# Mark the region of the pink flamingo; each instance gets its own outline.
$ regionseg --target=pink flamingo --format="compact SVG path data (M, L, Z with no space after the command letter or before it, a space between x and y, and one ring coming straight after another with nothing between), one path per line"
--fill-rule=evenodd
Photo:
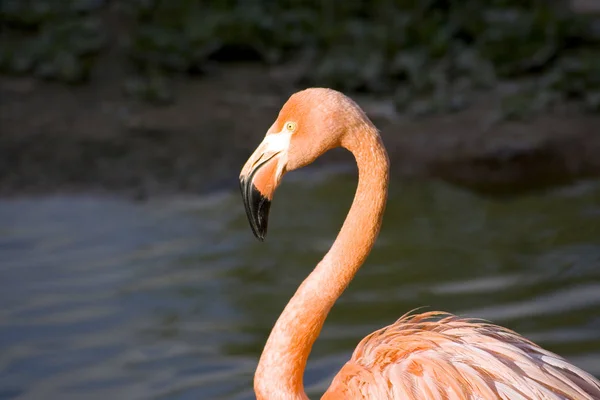
M307 399L303 385L303 375L310 351L332 306L348 285L369 254L379 232L387 196L389 159L377 129L356 103L338 91L321 88L312 88L293 94L285 104L262 142L246 163L240 174L241 188L250 224L256 237L262 241L267 231L268 211L273 195L285 172L306 166L330 149L341 146L352 152L358 165L359 176L357 190L348 215L332 247L292 297L274 326L263 351L255 374L254 387L258 399ZM418 315L405 315L395 323L371 334L361 341L350 359L333 380L323 399L545 399L549 400L568 399L587 400L600 399L600 382L591 375L510 330L484 322L463 319L447 313L430 312Z

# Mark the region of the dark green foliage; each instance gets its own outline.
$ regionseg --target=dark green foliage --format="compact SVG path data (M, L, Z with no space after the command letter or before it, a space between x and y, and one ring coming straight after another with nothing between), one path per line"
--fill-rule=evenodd
M88 77L97 53L101 52L109 34L107 20L120 20L118 43L128 69L139 77L124 83L128 94L163 103L172 98L167 83L170 74L201 74L209 61L256 61L266 63L292 63L299 59L309 60L298 84L328 86L351 92L362 91L393 95L399 109L419 115L460 110L467 106L469 95L476 91L493 89L501 81L536 81L505 99L506 115L513 117L528 110L542 110L562 99L578 100L589 110L598 112L600 87L600 28L593 16L573 15L557 6L561 2L502 0L367 0L355 1L277 0L269 1L243 0L123 0L110 2L99 0L60 1L42 0L5 0L0 3L0 14L6 27L0 57L0 68L5 73L28 74L70 82L79 82Z
M91 12L100 8L103 2L99 0L45 1L5 0L0 3L0 17L5 28L3 33L0 66L2 72L16 74L33 74L44 79L55 79L70 83L78 83L88 78L96 56L107 42L101 17Z

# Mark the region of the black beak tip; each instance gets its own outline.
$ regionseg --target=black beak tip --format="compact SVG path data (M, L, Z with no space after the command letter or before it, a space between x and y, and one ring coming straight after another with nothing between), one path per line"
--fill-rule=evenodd
M257 188L253 185L249 179L240 178L240 187L248 219L254 235L259 241L264 242L268 226L268 219L270 207L270 200L263 196Z

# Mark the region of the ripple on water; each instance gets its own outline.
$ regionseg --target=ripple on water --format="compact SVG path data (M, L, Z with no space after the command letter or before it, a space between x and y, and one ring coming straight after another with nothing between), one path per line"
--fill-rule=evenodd
M259 244L251 235L237 190L201 197L183 197L132 203L107 198L57 197L0 201L0 399L104 399L108 397L134 399L251 399L254 366L273 322L298 285L331 244L351 202L355 179L345 174L314 173L295 176L281 187L273 204L268 241ZM600 245L600 183L586 183L544 194L503 201L486 200L442 184L400 184L394 181L380 241L367 264L333 310L312 355L306 375L307 392L313 396L323 391L361 337L377 328L389 324L407 311L421 306L490 319L521 332L595 374L600 375Z

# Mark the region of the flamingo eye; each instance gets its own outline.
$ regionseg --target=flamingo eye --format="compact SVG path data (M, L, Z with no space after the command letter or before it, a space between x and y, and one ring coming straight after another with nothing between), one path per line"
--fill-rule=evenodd
M294 122L286 122L285 127L285 129L289 132L294 132L296 130L297 126L298 125Z

